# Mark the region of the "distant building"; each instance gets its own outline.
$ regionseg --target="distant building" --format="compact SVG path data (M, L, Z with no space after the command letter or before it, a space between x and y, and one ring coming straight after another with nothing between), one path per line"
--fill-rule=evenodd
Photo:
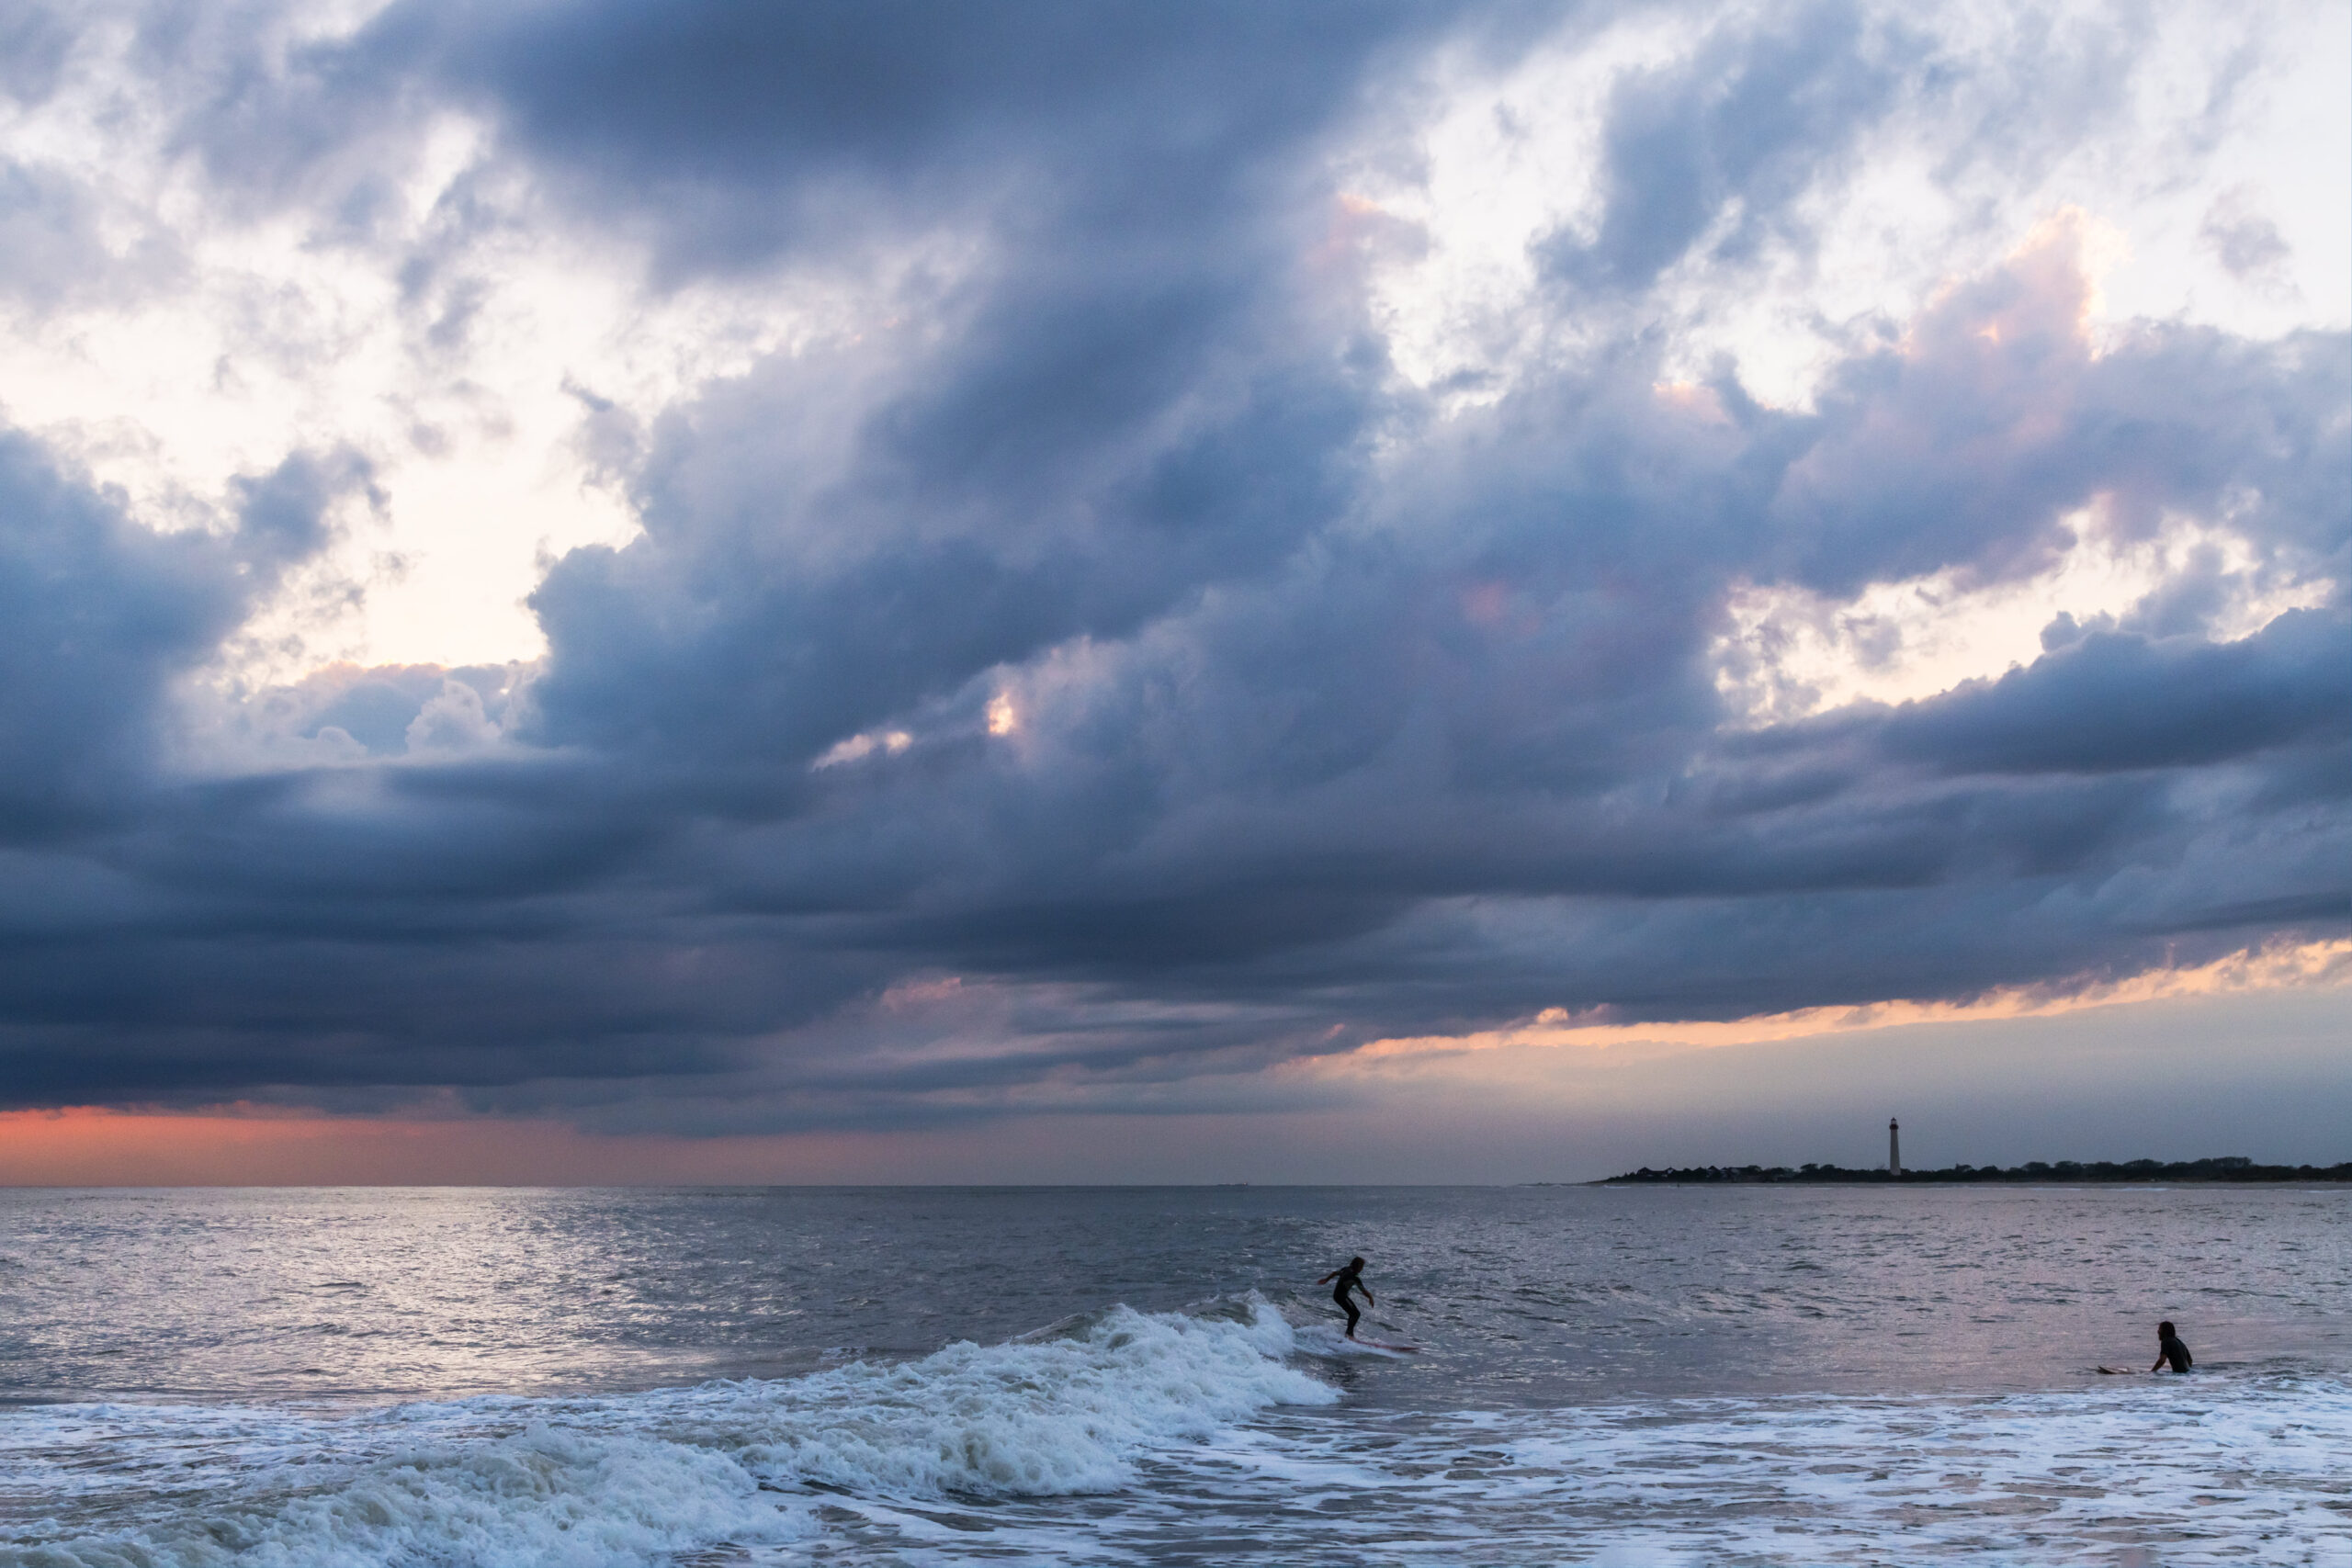
M1887 1168L1890 1175L1899 1176L1902 1172L1899 1146L1899 1120L1891 1117L1889 1124L1889 1150Z

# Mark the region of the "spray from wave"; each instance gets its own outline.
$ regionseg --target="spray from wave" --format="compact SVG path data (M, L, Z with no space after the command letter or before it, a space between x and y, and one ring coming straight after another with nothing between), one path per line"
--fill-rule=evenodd
M1290 1325L1255 1293L1187 1315L1111 1308L1001 1346L956 1345L903 1365L857 1363L793 1381L725 1382L594 1400L481 1399L343 1414L294 1407L46 1406L13 1413L0 1468L1 1568L148 1568L162 1564L639 1563L702 1547L784 1543L818 1532L810 1487L890 1497L1055 1495L1116 1490L1128 1483L1142 1454L1205 1438L1272 1404L1329 1404L1337 1391L1283 1362L1296 1347Z

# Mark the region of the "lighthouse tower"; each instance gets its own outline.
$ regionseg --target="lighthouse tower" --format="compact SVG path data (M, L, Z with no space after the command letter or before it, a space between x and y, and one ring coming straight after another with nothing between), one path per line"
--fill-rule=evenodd
M1899 1146L1899 1121L1892 1117L1889 1123L1889 1152L1887 1168L1890 1175L1900 1176L1902 1172Z

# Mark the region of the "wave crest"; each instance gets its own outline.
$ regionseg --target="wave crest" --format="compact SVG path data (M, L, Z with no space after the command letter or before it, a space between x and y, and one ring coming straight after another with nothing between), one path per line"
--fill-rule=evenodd
M1283 1361L1295 1348L1290 1325L1255 1293L1195 1314L1146 1314L1120 1305L1003 1345L957 1344L905 1364L854 1363L791 1381L724 1382L590 1400L486 1399L335 1416L280 1408L56 1407L27 1417L6 1456L10 1483L60 1483L59 1508L46 1526L0 1528L0 1568L148 1568L156 1564L635 1563L703 1545L786 1541L818 1530L806 1486L884 1497L1052 1495L1117 1490L1132 1479L1136 1459L1159 1446L1203 1439L1271 1404L1334 1403L1338 1392ZM168 1451L176 1490L160 1497L149 1485Z

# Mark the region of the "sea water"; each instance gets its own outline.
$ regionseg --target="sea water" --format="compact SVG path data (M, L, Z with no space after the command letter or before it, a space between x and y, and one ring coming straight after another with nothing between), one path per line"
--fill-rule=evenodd
M2352 1563L2352 1190L2298 1188L0 1190L0 1564L1754 1563ZM1318 1277L1357 1253L1377 1300L1363 1333L1417 1353L1349 1346ZM2166 1316L2198 1355L2190 1378L2144 1375Z

